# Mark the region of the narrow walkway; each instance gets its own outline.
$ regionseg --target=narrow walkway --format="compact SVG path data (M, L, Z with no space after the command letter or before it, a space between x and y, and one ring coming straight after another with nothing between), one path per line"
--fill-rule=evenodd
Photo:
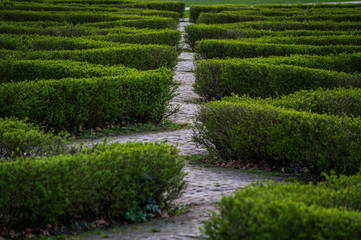
M158 219L144 224L126 225L116 229L104 231L101 235L84 236L79 238L86 239L102 239L106 234L108 239L137 240L178 240L203 239L199 228L202 227L203 220L208 219L210 215L210 210L216 210L215 203L219 201L223 195L229 195L239 188L241 188L257 180L271 178L264 175L251 174L236 170L211 167L206 167L194 164L187 163L184 171L188 172L186 179L188 186L183 195L176 203L190 210L186 213L175 217ZM194 102L199 97L192 91L192 85L195 79L194 74L193 53L186 51L179 56L179 62L175 71L175 79L180 85L178 91L179 95L175 97L172 104L180 104L180 111L170 119L178 123L192 123L198 107ZM205 154L206 150L196 145L192 140L192 129L185 129L176 131L144 134L109 138L107 142L122 142L133 141L152 142L157 141L177 145L182 155L198 155ZM189 24L189 20L187 19L179 23L179 28L184 34L184 27Z

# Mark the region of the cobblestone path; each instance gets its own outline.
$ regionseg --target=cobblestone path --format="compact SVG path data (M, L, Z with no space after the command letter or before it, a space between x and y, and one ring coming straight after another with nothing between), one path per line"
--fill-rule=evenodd
M172 240L203 239L200 229L202 222L210 216L210 210L215 210L215 203L219 201L223 195L229 195L237 189L245 186L257 180L273 178L268 176L256 174L246 173L239 170L226 169L213 167L207 167L196 164L187 163L184 170L189 173L186 177L188 186L181 198L175 202L181 206L183 205L190 210L186 213L175 217L157 219L147 223L141 224L125 225L118 228L104 231L99 235L83 236L79 239L103 239L105 236L109 239L139 240L143 239L150 240L157 239ZM197 104L193 103L199 97L192 91L192 85L194 82L193 65L193 53L189 52L186 45L185 50L179 57L179 62L175 71L175 79L180 85L178 91L179 95L175 97L172 104L180 104L180 111L170 119L178 123L187 123L191 124L197 111ZM196 145L191 139L192 129L183 129L183 130L155 133L142 134L109 138L107 142L114 142L141 141L146 142L157 141L177 145L180 150L180 154L187 155L195 155L205 154L206 150ZM187 19L179 23L179 30L184 31L184 27L189 23ZM275 180L280 180L274 177Z

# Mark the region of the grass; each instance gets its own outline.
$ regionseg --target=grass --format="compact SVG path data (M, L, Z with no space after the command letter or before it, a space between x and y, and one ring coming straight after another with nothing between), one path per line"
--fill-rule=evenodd
M245 4L249 5L262 4L287 4L308 3L313 3L334 2L340 2L353 1L351 0L287 0L289 1L281 0L182 0L182 2L185 2L187 8L193 5L204 5L225 4ZM163 1L168 1L166 0L160 0Z

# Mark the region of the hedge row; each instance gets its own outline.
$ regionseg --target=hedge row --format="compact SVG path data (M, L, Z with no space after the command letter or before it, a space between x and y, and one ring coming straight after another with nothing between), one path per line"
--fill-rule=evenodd
M3 21L18 21L22 22L25 21L52 21L63 22L71 24L77 24L97 22L118 21L113 24L122 25L122 21L137 20L153 20L153 21L158 19L159 21L166 20L173 23L173 25L177 25L175 19L156 16L150 16L128 15L123 15L117 12L118 13L79 12L81 11L73 12L60 12L56 11L52 12L39 11L41 12L33 11L7 10L3 10L0 14L0 19Z
M329 35L327 36L303 36L293 37L295 36L289 37L268 37L254 38L244 39L244 41L253 42L266 43L289 44L293 44L316 45L320 46L325 45L356 45L360 46L361 44L361 36L355 35Z
M69 60L85 62L96 64L110 65L111 66L120 64L131 68L135 68L142 70L156 69L161 67L165 67L172 69L176 66L178 54L176 49L173 47L162 45L147 45L127 44L123 44L118 47L93 49L79 50L39 51L34 51L28 52L4 50L0 50L0 58L24 60L33 60L37 59L48 60L54 60L58 59L63 60Z
M216 101L202 106L195 121L195 128L194 141L206 146L216 157L225 160L235 160L258 163L265 162L270 166L279 169L290 166L294 164L307 169L307 173L318 177L323 172L334 171L338 174L354 174L359 171L361 155L361 119L349 117L298 111L266 104L250 103L246 101L238 102Z
M35 22L17 23L19 22L4 23L0 23L0 34L20 34L29 35L34 34L73 37L83 36L102 35L106 35L110 33L117 34L126 34L139 33L143 32L143 34L152 33L157 30L159 31L164 30L171 30L175 26L173 21L168 21L169 19L158 19L149 19L129 20L110 22L103 22L96 25L94 24L90 25L86 24L79 25L61 24L54 22L41 22L38 24ZM141 28L143 29L136 29Z
M26 158L32 156L55 154L65 151L67 142L62 136L57 137L50 133L46 133L36 125L12 118L0 118L0 165L6 159L13 159L19 157Z
M20 82L26 80L49 79L76 78L86 78L110 76L116 76L137 73L138 71L132 68L127 68L123 66L108 66L91 64L86 62L78 62L66 60L22 60L18 61L14 60L0 60L0 83L13 82Z
M238 28L238 26L234 24L222 24L214 25L196 24L194 25L190 25L185 27L186 35L185 37L188 44L193 48L195 47L197 41L205 39L226 39L249 38L256 38L264 36L284 37L299 36L311 36L346 35L350 35L355 36L359 35L361 31L357 30L349 31L328 31L306 30L298 30L276 31L266 30L244 29Z
M210 220L205 223L204 229L208 239L227 240L239 239L239 235L244 239L268 239L272 240L289 239L293 239L297 240L304 239L316 240L337 239L353 240L360 239L361 233L360 195L358 190L360 187L360 174L349 177L342 176L338 177L333 176L329 177L326 182L316 185L302 185L298 183L280 183L270 182L254 184L243 189L228 197L223 197L219 205L220 213L214 213Z
M31 50L75 50L88 49L112 47L119 46L119 43L157 44L169 45L172 46L177 47L181 38L181 33L177 30L172 30L168 29L164 30L145 30L147 31L129 29L129 33L124 29L118 33L110 33L106 35L95 35L87 36L87 38L81 37L74 37L70 38L68 37L46 36L32 35L4 34L0 34L0 47L1 49L30 51Z
M260 5L256 5L251 8L250 6L239 4L225 4L223 5L211 5L207 6L203 5L195 5L191 6L190 11L190 17L191 21L196 22L201 14L202 13L217 13L225 11L240 11L261 10L273 9L278 8L283 10L281 11L290 10L297 10L301 11L304 9L317 10L321 7L323 11L328 8L333 8L338 9L336 8L350 9L355 11L360 8L360 4L323 4L309 5L301 4L297 5L293 4L292 5L282 4L274 5L270 4Z
M361 92L359 88L351 89L340 88L332 89L320 89L314 90L301 90L289 95L284 95L280 97L263 99L259 98L250 98L249 96L245 95L241 97L235 96L227 97L223 99L229 102L245 102L259 104L267 104L275 106L293 109L299 111L303 111L322 114L356 117L361 117L361 110L359 107L361 103Z
M251 58L245 60L256 63L262 63L279 65L284 64L288 65L292 65L309 68L315 68L348 73L361 73L361 53L347 54L342 54L337 55L326 56L308 55L302 55L280 56L273 56L266 58L261 57L257 58Z
M294 21L298 22L309 21L328 21L341 22L345 21L356 22L361 22L361 15L356 13L340 15L327 14L307 15L282 16L274 17L254 15L248 15L242 12L232 12L210 13L201 13L196 23L209 24L234 23L238 22L259 21Z
M123 75L92 78L49 80L30 81L14 83L4 83L0 85L0 116L5 117L16 117L20 119L28 118L29 121L45 127L57 131L65 130L75 132L81 128L88 129L98 127L107 122L111 124L120 124L123 122L157 123L161 121L165 114L169 109L169 103L175 95L175 83L172 78L172 74L170 70L162 69L158 69L160 70L131 73Z
M237 58L263 57L274 56L284 56L294 54L307 54L324 55L344 53L350 53L361 52L361 46L347 45L335 45L323 46L303 45L283 44L257 43L249 42L242 40L216 40L210 39L208 40L204 40L198 41L195 50L197 59L224 58L230 57Z
M259 63L256 61L243 61L239 59L231 59L225 60L213 59L200 61L197 66L195 73L196 78L193 86L195 92L206 99L218 99L233 94L248 94L252 97L266 97L289 94L302 89L316 89L320 87L328 88L343 87L361 87L361 75L356 75L324 70L288 65L276 65L264 63Z
M1 229L13 229L20 232L26 228L45 228L47 224L58 225L64 224L69 225L74 224L76 220L83 219L97 220L103 217L107 219L121 221L134 219L140 221L150 218L178 197L185 184L184 179L185 173L181 171L185 163L178 158L176 147L157 143L135 143L122 144L116 143L110 145L100 144L91 152L90 150L71 155L60 155L47 158L37 158L26 161L19 159L15 161L0 163L0 210L2 214L0 225Z

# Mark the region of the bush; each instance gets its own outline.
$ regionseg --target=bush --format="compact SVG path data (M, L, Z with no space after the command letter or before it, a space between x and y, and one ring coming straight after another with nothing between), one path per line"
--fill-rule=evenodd
M250 103L263 104L267 104L286 108L290 108L298 111L302 111L323 114L356 117L361 117L361 111L359 107L361 103L361 92L360 88L352 89L339 88L335 89L323 89L321 88L316 90L301 90L289 95L285 95L277 98L269 98L265 99L255 98L257 99L251 98L245 95L241 97L234 96L223 98L223 100L231 102L241 102L245 101Z
M351 35L355 36L361 33L359 30L347 31L329 31L307 30L295 30L277 31L267 30L245 29L240 28L235 24L220 24L212 25L198 24L190 25L185 27L186 34L185 38L187 43L193 48L195 47L197 41L205 39L227 39L250 38L256 38L264 36L285 37L308 36L318 36L341 35Z
M295 164L306 169L310 175L318 176L323 172L329 172L333 170L338 174L354 174L358 171L361 161L361 150L359 146L361 142L361 118L352 118L345 116L337 116L307 112L302 112L291 109L287 109L266 104L250 103L246 101L236 102L219 101L209 103L201 107L195 122L195 129L194 140L198 143L205 145L214 156L224 160L235 160L254 163L265 162L270 166L279 169Z
M210 220L206 222L204 229L208 239L240 239L239 236L243 239L272 239L276 240L285 239L319 239L340 239L355 240L361 238L360 224L361 226L360 203L360 195L358 189L360 186L360 173L355 176L349 177L342 176L339 178L333 176L329 178L327 182L316 185L302 185L298 183L277 183L271 182L254 184L250 187L246 187L245 190L236 192L234 196L223 197L219 205L220 213L214 213Z
M342 54L337 55L320 56L314 55L302 55L280 56L273 56L265 58L261 57L257 58L251 58L240 60L243 61L247 61L253 63L260 63L280 65L282 64L299 66L301 67L322 69L350 73L361 73L361 53L347 54Z
M199 16L202 12L210 12L215 13L230 10L246 10L250 9L250 7L246 5L236 4L228 4L226 5L212 5L208 6L202 5L193 5L191 6L189 11L190 13L190 19L192 22L196 22Z
M2 164L1 160L8 159L13 159L18 157L25 158L32 156L56 154L65 150L67 141L66 142L64 138L55 136L51 133L46 133L37 126L23 121L12 118L6 119L0 118L0 164Z
M26 80L49 79L74 78L85 78L109 76L116 76L137 73L137 69L128 68L121 66L108 66L91 64L86 62L77 62L66 60L22 60L18 61L6 60L0 60L0 83L13 82L20 82Z
M15 161L0 163L0 210L2 214L0 221L0 228L20 230L27 228L43 228L48 224L70 224L78 218L85 218L95 220L104 217L113 220L124 220L133 212L138 215L146 213L151 216L162 209L179 196L185 184L183 178L185 174L181 171L185 163L177 158L177 149L173 146L155 143L129 143L123 144L116 143L109 145L101 144L96 147L94 152L86 151L71 155L62 155L46 158L37 158L26 161L19 159ZM146 209L152 207L154 211Z
M175 83L172 78L172 73L166 69L160 69L154 71L136 72L131 74L93 78L28 81L16 83L6 83L0 85L0 116L5 117L13 116L21 119L28 118L29 121L45 127L57 131L65 130L75 132L81 128L86 129L90 129L101 126L106 122L110 124L135 123L159 123L170 109L169 103L175 95Z
M195 49L196 53L196 59L223 58L231 57L234 58L267 57L270 56L285 56L293 54L326 55L332 54L361 52L361 46L345 45L338 45L320 46L304 45L282 44L260 43L254 43L241 40L216 40L210 39L208 40L204 40L198 41Z
M207 99L218 99L233 94L248 94L252 97L266 97L289 94L302 89L316 89L320 87L326 88L345 87L361 87L361 76L318 69L314 69L288 65L275 65L271 64L246 61L239 59L229 59L225 60L213 59L199 61L195 72L196 79L193 86L196 93Z
M6 56L11 58L12 57L16 59L31 60L39 59L44 60L54 60L58 59L63 60L68 60L86 62L96 64L100 64L112 66L115 65L123 65L127 67L143 70L156 69L162 67L166 67L172 69L176 66L178 54L177 50L173 47L164 45L149 45L127 44L123 44L119 47L105 48L81 50L71 50L49 51L34 51L30 52L8 51L0 50L0 55Z

